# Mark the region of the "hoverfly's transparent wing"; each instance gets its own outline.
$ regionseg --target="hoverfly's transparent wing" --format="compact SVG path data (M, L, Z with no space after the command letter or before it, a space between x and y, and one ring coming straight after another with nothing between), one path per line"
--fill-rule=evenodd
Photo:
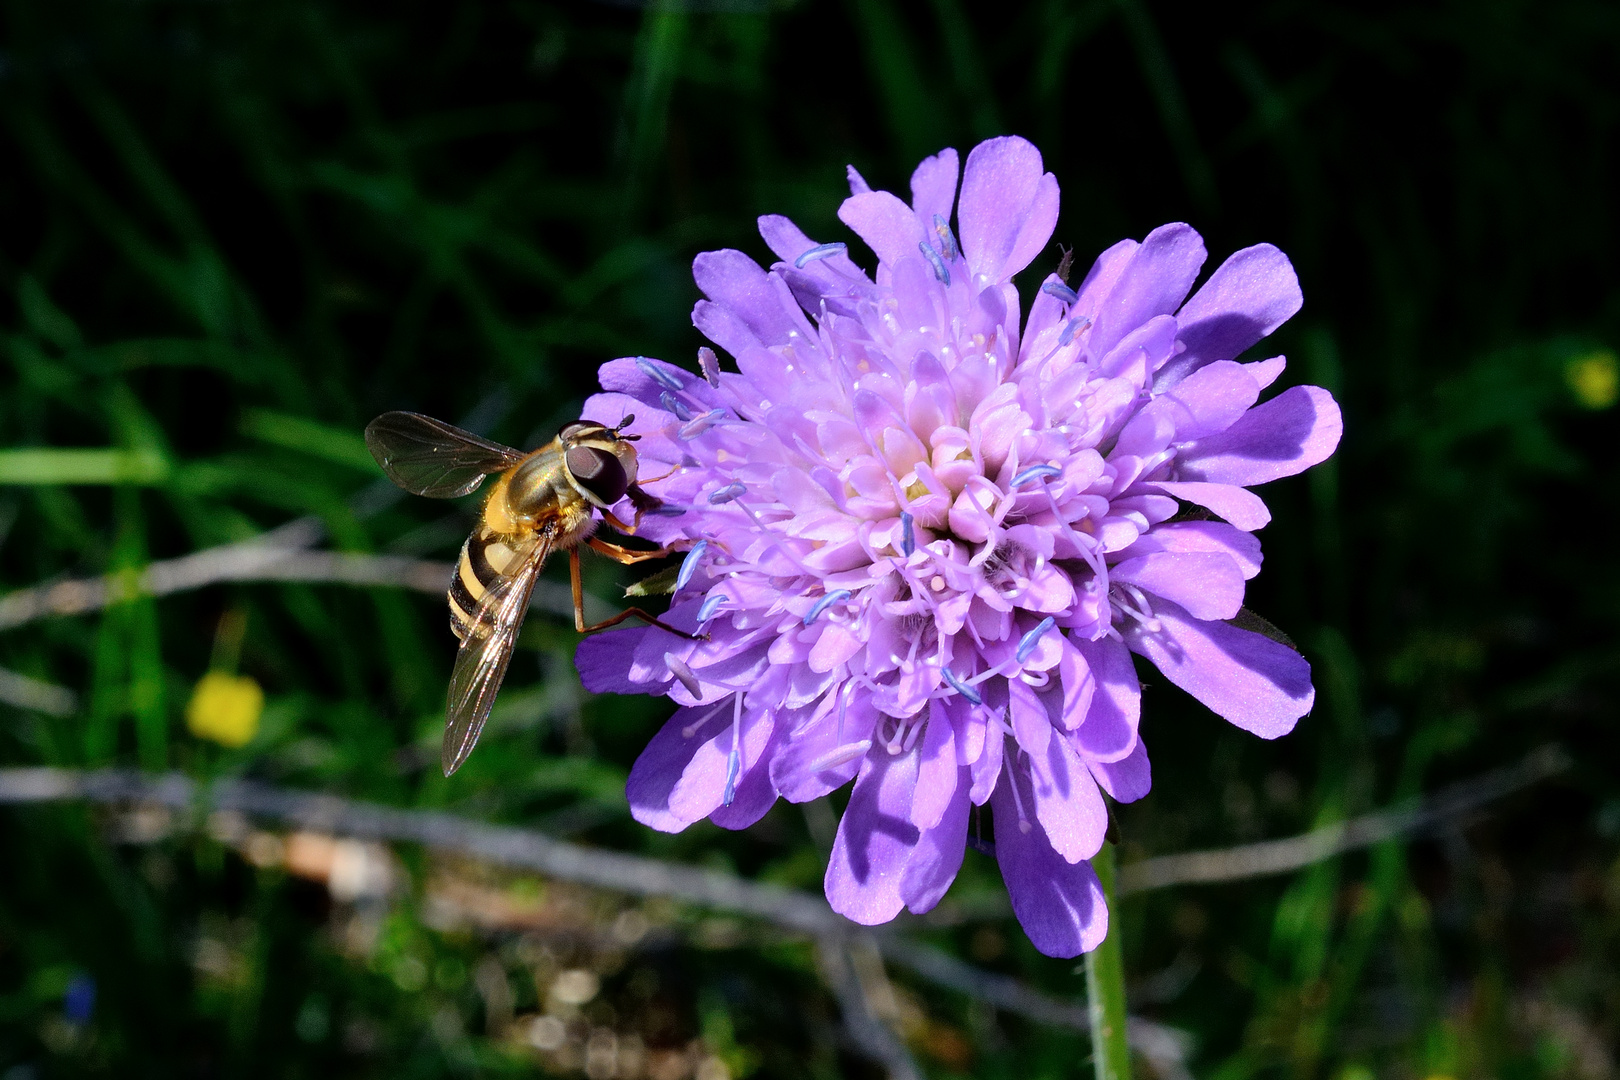
M512 562L513 571L494 583L484 594L462 640L454 666L447 699L447 719L442 756L444 774L448 777L464 763L482 731L502 682L538 576L552 547L550 538L541 538Z
M413 494L437 498L453 498L475 491L486 474L501 472L522 460L526 455L430 417L415 413L395 411L379 416L366 427L365 440L375 460L396 484Z

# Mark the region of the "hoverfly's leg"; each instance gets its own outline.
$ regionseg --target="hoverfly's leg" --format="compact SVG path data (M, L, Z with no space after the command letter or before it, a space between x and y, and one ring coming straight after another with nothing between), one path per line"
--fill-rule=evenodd
M576 627L576 631L583 634L586 630L584 615L583 593L580 558L578 548L574 547L569 549L570 572Z
M618 615L589 627L582 628L581 633L590 633L612 627L629 618L638 618L650 625L689 640L708 640L707 635L690 633L673 627L638 608L632 607L623 611Z
M626 524L609 510L602 508L601 512L605 522L620 532L629 535L634 535L639 525L642 514L640 510L637 510L633 524Z
M585 542L595 550L623 564L631 564L643 561L665 557L681 552L678 548L664 547L648 551L630 549L609 543L593 536Z

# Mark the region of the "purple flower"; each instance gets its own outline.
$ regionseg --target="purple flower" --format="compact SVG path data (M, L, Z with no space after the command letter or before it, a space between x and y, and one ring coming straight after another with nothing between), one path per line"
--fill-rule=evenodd
M695 326L736 361L738 373L722 373L711 350L700 351L701 376L645 357L608 362L585 417L614 424L633 411L643 469L666 508L642 524L648 539L690 546L667 621L708 635L694 642L645 626L583 640L577 666L590 690L669 695L680 707L632 768L627 793L637 820L673 832L705 817L731 829L757 821L779 796L802 803L855 779L825 878L833 908L866 925L935 906L961 866L973 805L992 805L995 849L1018 919L1043 953L1072 957L1102 940L1108 917L1090 864L1108 826L1104 797L1137 800L1151 785L1132 651L1229 721L1268 739L1286 733L1313 704L1309 665L1295 650L1233 624L1261 558L1256 531L1270 516L1249 486L1297 473L1331 455L1341 434L1340 410L1324 389L1298 386L1257 405L1285 361L1233 362L1300 308L1301 294L1289 260L1269 244L1236 252L1187 300L1206 253L1197 233L1177 223L1106 250L1076 289L1049 275L1023 320L1012 277L1046 249L1058 214L1058 185L1028 141L1001 137L975 147L960 178L954 149L923 161L912 177L912 204L868 187L855 171L839 215L879 256L874 281L835 243L818 243L781 216L760 218L760 233L780 260L768 272L737 250L698 256Z

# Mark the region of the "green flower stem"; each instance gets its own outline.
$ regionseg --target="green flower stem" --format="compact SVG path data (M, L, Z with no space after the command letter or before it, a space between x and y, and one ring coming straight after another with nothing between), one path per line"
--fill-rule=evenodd
M1130 1061L1126 1021L1126 1000L1121 927L1115 897L1115 846L1106 842L1090 863L1101 882L1109 914L1109 928L1105 940L1085 957L1085 964L1096 1080L1130 1080Z

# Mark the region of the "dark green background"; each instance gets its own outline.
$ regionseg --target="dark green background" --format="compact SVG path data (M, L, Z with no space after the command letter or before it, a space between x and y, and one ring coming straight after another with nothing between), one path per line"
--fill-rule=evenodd
M1290 878L1159 892L1124 905L1134 1010L1195 1034L1198 1076L1610 1077L1620 1025L1620 785L1615 776L1616 613L1614 412L1582 407L1566 368L1620 344L1617 230L1620 8L1596 1L1190 5L1157 2L709 4L687 13L588 3L317 3L312 0L9 0L0 20L0 446L125 447L167 459L166 479L143 486L0 486L0 588L142 565L317 514L337 547L452 557L471 509L381 498L357 434L382 409L417 408L532 446L575 414L601 360L635 353L693 362L691 256L721 245L768 257L751 220L777 211L832 239L846 162L898 192L921 155L1008 132L1035 140L1064 190L1056 238L1084 265L1102 247L1175 219L1200 228L1216 262L1234 248L1270 240L1295 260L1306 306L1273 340L1295 380L1328 385L1344 405L1346 437L1333 462L1264 492L1276 515L1249 603L1296 637L1317 668L1318 707L1288 739L1266 744L1227 727L1151 674L1144 702L1156 789L1120 815L1126 858L1287 835L1511 762L1552 740L1574 753L1574 770L1444 834L1344 858ZM0 809L0 1077L524 1075L540 1059L488 1036L476 972L506 972L519 1014L536 1006L535 959L605 971L591 1021L669 1048L699 1037L737 1074L827 1077L875 1071L837 1043L837 1010L802 944L665 912L666 931L614 959L575 930L550 937L431 929L421 899L437 863L405 850L415 883L383 913L370 951L344 944L353 915L308 881L253 868L203 833L121 844L105 812L60 807ZM507 685L508 708L453 783L431 766L451 648L441 603L418 593L239 584L37 623L0 635L0 665L74 689L80 708L65 718L0 707L0 764L123 765L248 774L278 783L533 825L584 840L818 888L821 864L801 810L783 805L749 834L653 835L628 820L621 778L663 713L653 701L574 699L570 625L536 612ZM933 1076L1066 1077L1087 1069L1085 1038L999 1015L896 974L913 1006L912 1047ZM240 668L264 685L270 703L257 741L228 752L189 737L180 713L228 611L248 616ZM1084 991L1072 964L1036 956L1009 918L993 914L932 936L965 958L1071 997ZM996 898L994 863L971 852L953 900ZM63 987L88 974L99 994L88 1024L63 1021ZM590 588L610 603L625 572L595 561ZM605 928L618 902L586 904ZM198 965L203 940L229 962Z

